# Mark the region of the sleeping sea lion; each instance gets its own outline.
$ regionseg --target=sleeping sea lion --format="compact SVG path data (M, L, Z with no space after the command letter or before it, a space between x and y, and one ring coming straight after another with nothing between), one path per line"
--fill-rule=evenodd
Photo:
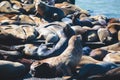
M12 8L12 7L9 1L2 1L0 4L0 12L3 13L19 13L19 11Z
M120 51L107 51L110 53L108 54L104 57L103 61L108 62L112 62L118 64L120 63Z

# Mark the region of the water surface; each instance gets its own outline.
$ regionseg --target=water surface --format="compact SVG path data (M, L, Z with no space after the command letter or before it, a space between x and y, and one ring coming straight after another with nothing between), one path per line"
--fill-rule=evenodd
M120 0L76 0L76 5L82 8L90 11L91 15L97 15L102 14L108 16L106 17L111 17L120 18Z

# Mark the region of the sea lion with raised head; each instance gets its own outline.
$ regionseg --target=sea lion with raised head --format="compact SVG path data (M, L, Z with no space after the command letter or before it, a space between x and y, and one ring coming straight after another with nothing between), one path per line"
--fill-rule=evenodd
M48 5L43 2L40 1L39 3L35 3L35 7L37 11L38 15L39 14L47 20L50 21L59 21L64 17L64 13L61 9L51 6Z
M73 74L74 71L75 73L75 69L78 64L80 61L82 55L82 51L81 40L80 36L74 35L76 36L72 36L69 41L68 46L64 52L62 53L61 54L61 55L54 57L53 57L39 61L32 62L34 63L31 65L31 72L33 72L33 76L38 77L51 77L60 76L60 75L63 76L72 76ZM47 69L42 69L45 68ZM59 75L57 75L58 73Z
M110 45L102 47L99 49L107 50L120 51L120 42Z

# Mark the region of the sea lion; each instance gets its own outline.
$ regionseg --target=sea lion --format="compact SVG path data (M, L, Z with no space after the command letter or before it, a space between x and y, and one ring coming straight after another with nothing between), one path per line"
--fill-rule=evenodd
M119 68L115 68L108 71L104 74L100 75L95 75L91 76L86 80L119 80L120 78L119 74L120 76L120 68L118 67Z
M107 51L103 49L98 48L96 49L95 49L90 52L90 56L97 60L98 60L102 61L104 57L108 54L108 51Z
M71 26L71 27L74 31L76 35L84 34L88 29L83 28L80 26Z
M75 33L68 24L67 26L63 28L59 25L52 25L52 26L48 26L48 28L51 27L51 30L55 32L56 32L59 38L59 40L53 48L49 50L48 48L47 50L47 46L43 45L41 45L39 46L37 51L38 55L44 58L45 56L45 58L59 55L61 53L65 50L68 44L68 41L71 36L75 34Z
M97 34L97 30L89 30L85 29L87 30L83 35L82 33L83 41L84 42L92 42L99 41L98 35Z
M119 23L120 22L119 18L109 18L108 20L108 24L115 23Z
M45 19L41 18L40 18L36 16L29 15L29 17L33 20L34 20L35 25L36 23L36 27L43 27L43 25L48 23Z
M31 65L31 72L35 72L32 74L36 77L47 77L47 76L51 77L51 76L53 77L61 75L62 76L72 76L73 72L76 72L74 71L76 67L80 61L82 54L82 49L80 36L75 35L71 37L69 41L68 46L65 51L58 56L54 57L53 57L39 61L32 62L34 63ZM43 68L45 67L46 69L42 69L43 66ZM48 75L43 75L46 74ZM58 74L60 75L57 75Z
M120 51L120 42L110 45L102 47L99 49L107 50Z
M109 24L108 23L107 28L111 34L113 39L112 42L115 42L113 43L118 42L118 32L120 29L120 23L110 23L112 24Z
M101 62L103 63L95 64L87 64L82 67L79 72L79 76L80 78L78 79L83 80L87 80L88 77L95 75L100 75L101 73L101 75L105 73L110 70L118 67L116 64L107 62Z
M5 80L9 80L18 79L19 77L19 79L23 77L24 76L25 66L22 64L21 63L8 61L0 60L0 78Z
M59 21L64 17L64 13L61 9L51 6L48 5L40 1L40 2L35 4L35 7L38 14L39 14L47 20L50 21Z
M95 60L94 58L91 58L93 57L83 55L81 58L81 59L78 65L77 66L78 69L82 68L84 65L89 64L91 63L96 64L102 61Z
M107 42L112 40L112 36L111 38L109 31L105 28L101 28L99 29L98 29L97 33L100 41L103 42Z
M19 11L12 8L12 7L9 1L2 1L0 4L0 12L3 13L19 13Z
M19 28L18 25L2 25L4 26L0 26L0 32L1 30L0 35L0 39L1 39L0 43L3 44L17 44L24 43L28 41L32 41L34 39L38 36L38 32L34 29L36 28L33 28L33 27L29 25L30 26L26 25L19 25Z
M120 76L120 67L117 68L113 69L108 71L105 75L105 79L108 80L115 80L113 79L118 80L120 79L120 78L119 74Z
M38 31L40 35L39 36L41 39L43 37L45 39L45 43L56 43L59 39L58 35L53 31L48 28L40 28Z
M10 0L10 2L12 5L13 9L20 10L18 9L22 8L22 3L20 1L16 0Z
M120 51L107 51L110 53L108 54L104 57L103 61L107 62L111 62L119 64L120 62Z

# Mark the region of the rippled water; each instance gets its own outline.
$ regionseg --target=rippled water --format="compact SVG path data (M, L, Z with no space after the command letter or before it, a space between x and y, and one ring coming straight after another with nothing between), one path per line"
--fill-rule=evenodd
M102 14L108 16L106 17L111 17L120 18L120 0L76 0L76 5L82 8L90 11L91 15L95 15Z

